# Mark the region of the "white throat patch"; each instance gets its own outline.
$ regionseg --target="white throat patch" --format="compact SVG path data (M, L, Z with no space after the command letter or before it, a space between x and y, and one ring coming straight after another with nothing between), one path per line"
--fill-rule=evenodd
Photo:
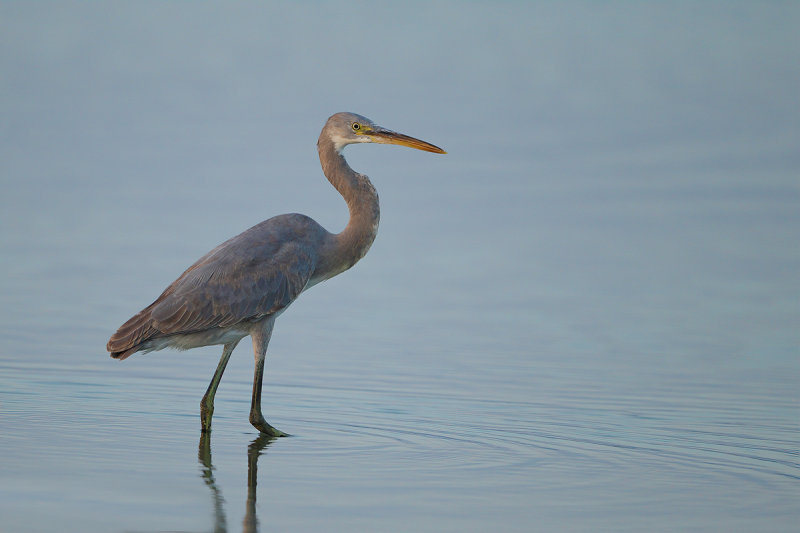
M360 135L355 138L351 137L346 137L335 134L331 135L331 137L336 152L340 154L343 148L348 145L352 144L370 142L369 137Z

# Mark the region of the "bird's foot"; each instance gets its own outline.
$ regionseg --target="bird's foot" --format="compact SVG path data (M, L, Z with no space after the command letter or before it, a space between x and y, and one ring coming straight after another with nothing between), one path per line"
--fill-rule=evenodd
M251 424L263 434L272 437L288 437L292 435L281 431L267 423L263 416L259 415L255 415L251 414L250 420Z

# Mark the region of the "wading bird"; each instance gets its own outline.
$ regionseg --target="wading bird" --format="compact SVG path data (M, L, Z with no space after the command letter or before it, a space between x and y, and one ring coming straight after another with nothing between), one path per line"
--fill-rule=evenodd
M365 117L350 113L337 113L328 119L318 139L318 151L324 174L346 201L351 217L342 233L332 234L312 219L302 214L283 214L262 222L216 247L191 266L150 305L126 322L110 338L107 348L113 358L122 360L140 351L144 353L169 347L183 350L208 345L223 345L222 356L201 403L201 427L203 432L210 431L216 390L232 352L241 339L249 335L253 345L255 365L250 416L250 423L262 433L272 436L286 436L265 421L261 408L261 395L265 356L276 318L305 290L350 268L366 254L376 236L379 222L379 202L375 188L367 177L352 170L340 152L346 145L357 143L397 144L439 154L447 153L437 146L378 126Z

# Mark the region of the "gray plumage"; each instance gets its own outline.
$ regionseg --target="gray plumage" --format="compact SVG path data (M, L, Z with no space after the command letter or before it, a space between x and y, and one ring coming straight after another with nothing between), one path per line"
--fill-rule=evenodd
M337 113L329 118L319 137L318 150L324 174L346 201L350 212L350 219L344 231L334 235L306 215L290 214L277 216L260 223L216 247L191 266L150 305L122 325L110 339L106 347L113 358L124 359L139 351L146 352L167 347L186 349L217 344L224 344L222 358L201 404L201 428L210 431L214 394L231 353L240 340L247 335L252 336L256 364L250 422L263 433L276 436L286 435L267 424L261 413L260 402L264 360L275 319L305 290L350 268L365 255L375 238L379 221L378 195L367 177L351 170L340 151L348 144L367 142L398 144L436 153L446 153L434 145L379 127L364 117L350 113Z
M325 240L327 232L310 218L297 214L278 216L263 222L218 246L195 263L165 290L157 300L123 325L111 338L107 347L113 358L124 359L137 351L148 351L169 346L185 349L212 344L211 339L224 336L230 328L245 333L255 321L280 311L290 304L307 285L317 266L318 257L316 244Z

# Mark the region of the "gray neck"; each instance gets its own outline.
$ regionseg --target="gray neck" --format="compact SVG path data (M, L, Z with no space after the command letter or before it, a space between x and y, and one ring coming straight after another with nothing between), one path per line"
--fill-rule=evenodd
M342 232L333 236L333 244L326 261L331 276L351 267L366 254L376 236L379 222L379 202L377 192L367 176L357 173L351 169L342 155L337 152L330 137L323 131L318 142L319 155L324 174L346 201L350 215L348 224Z

